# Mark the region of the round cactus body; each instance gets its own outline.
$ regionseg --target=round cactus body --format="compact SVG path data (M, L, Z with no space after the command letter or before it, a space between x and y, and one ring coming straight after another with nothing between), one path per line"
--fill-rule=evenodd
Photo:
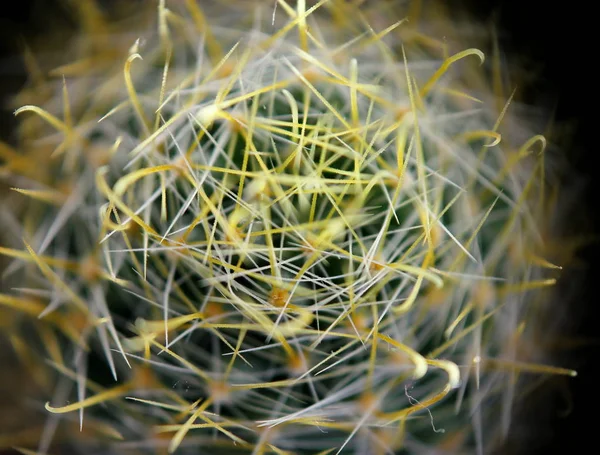
M117 22L106 21L92 0L78 3L83 32L74 39L65 62L19 95L20 150L2 149L4 172L22 202L8 214L11 244L0 247L1 254L14 259L4 277L14 290L0 293L0 305L11 311L13 345L21 347L44 391L48 421L33 448L45 454L55 443L76 453L284 454L366 454L485 453L509 433L512 405L520 397L519 378L527 373L574 375L572 371L549 366L537 346L536 313L544 310L543 289L555 283L558 267L549 262L545 249L554 191L547 183L546 140L514 110L494 53L485 58L474 35L463 33L440 12L396 2L176 1L158 2Z

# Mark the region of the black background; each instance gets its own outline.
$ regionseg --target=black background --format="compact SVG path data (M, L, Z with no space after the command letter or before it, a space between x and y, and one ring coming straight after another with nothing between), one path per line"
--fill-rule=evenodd
M556 114L559 122L569 122L576 127L570 139L561 144L565 149L575 178L587 183L576 208L570 226L573 231L598 232L600 205L595 197L596 187L595 181L600 178L596 165L596 138L600 139L598 92L600 49L595 15L591 11L593 2L574 0L567 2L552 2L537 0L503 1L499 0L461 1L451 0L446 3L472 12L482 20L494 19L503 32L502 47L508 55L519 55L534 63L539 70L538 81L531 89L557 108ZM568 302L570 318L565 321L571 335L592 341L564 358L563 365L578 369L579 376L569 381L568 393L573 401L573 409L567 416L563 416L564 400L551 393L551 389L540 393L540 405L525 410L525 417L538 421L540 430L531 431L519 446L505 449L506 454L596 453L599 428L596 424L600 403L595 364L600 360L600 327L595 293L600 281L596 278L600 272L600 249L597 241L581 249L578 254L583 265L562 277L568 281L575 273L581 279L579 298ZM19 45L30 37L42 35L49 27L48 18L57 7L58 0L21 0L2 3L0 17L0 139L10 140L14 121L11 109L5 107L8 97L17 92L24 82Z

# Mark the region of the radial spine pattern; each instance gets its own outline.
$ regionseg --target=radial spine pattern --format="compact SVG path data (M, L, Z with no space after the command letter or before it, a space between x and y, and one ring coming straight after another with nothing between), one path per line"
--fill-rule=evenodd
M545 257L546 230L554 195L546 183L545 139L512 112L510 92L506 93L496 60L461 39L455 25L429 3L320 1L161 1L118 22L106 21L92 0L76 2L83 31L74 39L67 63L36 79L19 96L20 150L1 147L4 175L17 192L6 201L26 201L4 214L12 244L0 247L0 253L13 259L4 276L13 289L0 294L0 305L11 317L10 340L41 385L49 414L36 448L42 454L58 443L85 453L302 454L482 453L509 432L513 402L521 398L517 379L525 373L575 375L572 371L548 366L536 346L536 316L544 302L542 289L554 284L558 268ZM83 432L64 432L72 425Z

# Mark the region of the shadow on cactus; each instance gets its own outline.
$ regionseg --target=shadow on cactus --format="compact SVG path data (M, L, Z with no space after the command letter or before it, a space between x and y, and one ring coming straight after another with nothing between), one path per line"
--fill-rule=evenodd
M0 304L14 322L8 338L40 384L47 411L43 428L23 444L44 454L56 447L76 453L329 454L485 453L509 433L512 404L521 399L521 375L575 375L573 371L548 365L536 344L536 317L561 269L547 257L548 230L555 194L548 182L545 139L514 114L495 53L485 61L484 52L466 45L451 23L414 2L406 8L384 2L307 1L231 2L168 1L119 21L107 21L91 0L77 7L83 30L73 40L70 61L37 79L19 95L20 149L2 146L3 168L16 193L5 200L20 207L9 211L11 244L0 248L12 260L3 277L11 290L0 294Z

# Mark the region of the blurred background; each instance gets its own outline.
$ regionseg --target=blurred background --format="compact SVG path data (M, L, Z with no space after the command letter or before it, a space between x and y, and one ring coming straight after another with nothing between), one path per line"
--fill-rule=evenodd
M598 234L600 205L596 196L598 173L595 139L600 128L596 123L598 116L598 45L595 18L586 2L574 0L566 4L537 0L445 0L449 7L469 11L484 23L497 24L502 48L510 61L517 61L536 82L527 86L525 100L549 110L555 110L559 134L555 141L563 149L571 170L569 179L580 191L565 215L567 234L589 238L578 251L575 263L563 273L557 289L558 305L564 306L556 316L562 320L564 330L557 344L556 365L577 369L579 375L575 378L550 380L535 393L536 397L526 408L518 410L517 422L529 423L514 427L520 444L505 448L505 454L592 453L597 441L595 411L600 408L600 398L597 390L600 335L598 295L600 246ZM75 24L61 5L68 2L57 0L22 0L15 2L3 2L0 18L0 140L12 142L15 123L10 99L26 81L21 57L23 45L37 40L50 30L62 29L66 37ZM14 354L7 346L1 332L5 322L0 321L0 441L21 423L33 419L21 405L31 391L31 384L15 369ZM133 3L141 0L121 0Z

